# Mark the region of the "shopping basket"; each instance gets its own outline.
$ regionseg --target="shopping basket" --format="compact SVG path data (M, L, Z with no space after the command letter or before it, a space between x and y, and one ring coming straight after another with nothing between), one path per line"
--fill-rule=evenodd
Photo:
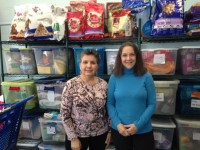
M19 133L20 127L25 106L27 101L31 100L34 96L30 96L23 100L22 101L11 104L1 104L0 107L3 107L5 111L1 112L0 113L0 150L12 150L16 147L18 135Z

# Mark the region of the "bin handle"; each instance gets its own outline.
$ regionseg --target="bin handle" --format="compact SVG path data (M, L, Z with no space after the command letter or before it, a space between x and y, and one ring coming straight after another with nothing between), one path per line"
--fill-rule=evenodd
M14 91L20 91L20 87L9 87L9 90Z

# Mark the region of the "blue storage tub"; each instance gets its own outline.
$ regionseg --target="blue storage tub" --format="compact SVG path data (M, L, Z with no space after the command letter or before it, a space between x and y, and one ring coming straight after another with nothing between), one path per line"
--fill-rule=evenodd
M183 83L178 86L177 101L177 111L182 114L189 115L200 115L200 83L197 84L193 83Z
M97 48L93 47L74 47L76 48L72 48L74 49L75 65L76 75L79 75L80 73L80 58L82 51L89 49L93 49L97 51L100 57L100 61L98 71L97 69L97 74L100 75L104 74L105 58L105 48L103 47L98 47L100 48L96 47Z

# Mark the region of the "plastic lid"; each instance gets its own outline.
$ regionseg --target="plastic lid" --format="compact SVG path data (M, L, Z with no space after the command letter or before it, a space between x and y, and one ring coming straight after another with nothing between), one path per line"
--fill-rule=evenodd
M193 48L200 48L200 46L185 46L181 47L181 49L188 48L186 49Z
M62 123L62 120L60 119L56 119L52 120L54 119L49 119L39 118L39 122L43 122L50 123L52 122L57 123Z
M119 50L117 49L105 49L105 51L115 51L115 52Z
M46 149L51 150L65 150L65 145L63 144L58 144L60 145L56 144L47 144L41 143L38 145L38 149L39 148L43 150L48 150Z
M3 48L3 50L8 51L15 51L28 50L33 50L30 48Z
M161 118L163 119L159 118L160 119L156 118L152 118L152 125L153 127L166 128L174 128L177 126L175 124L171 119L167 118Z
M64 81L67 79L64 77L47 77L49 78L37 79L39 80L34 80L35 83L50 83L60 81Z
M175 117L175 121L177 122L178 126L181 126L194 127L200 128L200 119L190 118L185 118Z
M156 48L154 49L143 49L140 51L161 51L159 50L167 51L171 51L172 50L173 51L178 49L176 48Z
M31 148L29 147L34 148L37 146L39 145L37 144L41 143L41 140L40 139L36 140L38 139L18 139L17 144L17 146L25 147L29 148L27 147Z
M164 81L154 81L155 86L166 87L168 87L172 84L176 84L177 85L181 82L178 80L171 80L167 81L168 80Z

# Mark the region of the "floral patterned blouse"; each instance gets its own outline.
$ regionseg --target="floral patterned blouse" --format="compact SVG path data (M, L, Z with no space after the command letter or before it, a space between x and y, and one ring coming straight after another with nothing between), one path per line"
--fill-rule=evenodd
M108 118L105 105L107 97L107 82L102 79L98 78L98 82L94 85L90 85L86 84L81 80L80 76L77 76L68 81L67 82L62 94L61 111L61 115L63 122L64 127L69 141L70 140L71 140L78 137L89 137L101 135L109 130L108 123Z

